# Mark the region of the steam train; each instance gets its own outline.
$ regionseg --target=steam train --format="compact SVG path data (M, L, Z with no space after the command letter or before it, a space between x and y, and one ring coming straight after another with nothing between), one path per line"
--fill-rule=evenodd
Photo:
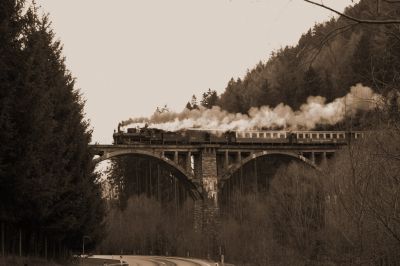
M188 129L172 132L154 128L142 127L144 128L128 128L126 132L119 130L113 134L114 144L243 144L308 144L312 143L329 144L345 144L349 141L359 139L363 137L365 133L358 131L273 131L269 130L231 131L208 130Z

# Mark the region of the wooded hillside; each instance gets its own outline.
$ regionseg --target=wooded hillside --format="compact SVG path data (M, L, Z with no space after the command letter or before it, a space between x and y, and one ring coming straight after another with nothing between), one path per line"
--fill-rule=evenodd
M301 104L306 102L307 96L316 95L327 97L327 101L344 96L352 86L358 83L371 87L377 92L386 95L394 90L398 90L397 84L400 80L400 29L397 24L379 25L356 23L340 16L316 25L301 37L297 45L284 47L273 53L265 63L261 62L247 73L243 79L230 79L217 104L227 111L246 113L252 107L257 107L265 105L275 106L282 102L297 110ZM354 17L365 19L394 18L400 17L400 4L383 1L377 11L376 1L362 1L346 9L345 13Z

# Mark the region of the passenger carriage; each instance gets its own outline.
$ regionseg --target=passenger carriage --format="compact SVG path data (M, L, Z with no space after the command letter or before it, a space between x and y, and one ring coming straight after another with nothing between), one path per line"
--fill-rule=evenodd
M288 135L288 131L236 131L236 142L239 143L287 143L289 142Z

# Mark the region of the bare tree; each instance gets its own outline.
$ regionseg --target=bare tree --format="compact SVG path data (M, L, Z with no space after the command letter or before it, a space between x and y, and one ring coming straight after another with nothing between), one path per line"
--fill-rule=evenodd
M331 257L338 262L353 263L367 265L391 265L399 259L396 254L400 254L400 211L399 207L400 199L400 165L395 156L387 156L399 154L400 135L390 128L372 132L362 141L353 145L349 145L338 157L336 161L326 173L326 188L328 204L326 216L327 225L326 230L327 240L329 244Z
M322 240L324 223L324 197L319 175L315 170L299 164L292 164L287 167L280 169L274 177L271 186L269 198L269 213L274 233L274 237L278 243L298 261L298 265L309 265L309 263L316 263L321 262L323 250L324 249Z
M319 44L316 48L309 62L306 62L311 66L315 60L321 52L323 48L327 45L334 39L338 36L344 33L353 29L357 26L364 25L372 27L368 28L373 31L379 31L392 36L400 40L400 37L398 33L398 25L400 25L400 20L395 16L388 14L382 14L381 10L382 2L383 1L388 5L394 5L400 3L400 1L396 0L376 0L376 14L372 15L373 19L366 19L350 15L345 12L342 12L324 4L323 4L322 0L320 3L315 1L309 0L304 0L304 2L317 6L335 13L344 18L343 22L339 23L337 27L326 34L322 39ZM385 26L383 27L375 28L372 26Z

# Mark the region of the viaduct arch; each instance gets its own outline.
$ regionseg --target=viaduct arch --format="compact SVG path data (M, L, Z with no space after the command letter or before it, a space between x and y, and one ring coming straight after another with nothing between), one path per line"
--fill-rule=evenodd
M97 155L101 156L100 157L93 159L93 163L97 164L105 160L110 159L116 157L127 155L137 155L154 159L162 163L168 167L176 172L177 174L176 178L187 188L191 197L196 200L202 198L202 194L197 187L192 181L194 179L193 174L188 172L182 167L176 163L165 156L146 151L133 149L119 149L108 152L103 152Z
M302 155L293 153L292 152L276 151L261 151L252 154L239 162L233 165L232 165L222 174L221 179L224 180L228 180L238 171L247 164L257 159L258 158L266 157L278 155L279 156L285 156L293 159L297 161L301 162L318 171L322 170L312 161L308 159Z

